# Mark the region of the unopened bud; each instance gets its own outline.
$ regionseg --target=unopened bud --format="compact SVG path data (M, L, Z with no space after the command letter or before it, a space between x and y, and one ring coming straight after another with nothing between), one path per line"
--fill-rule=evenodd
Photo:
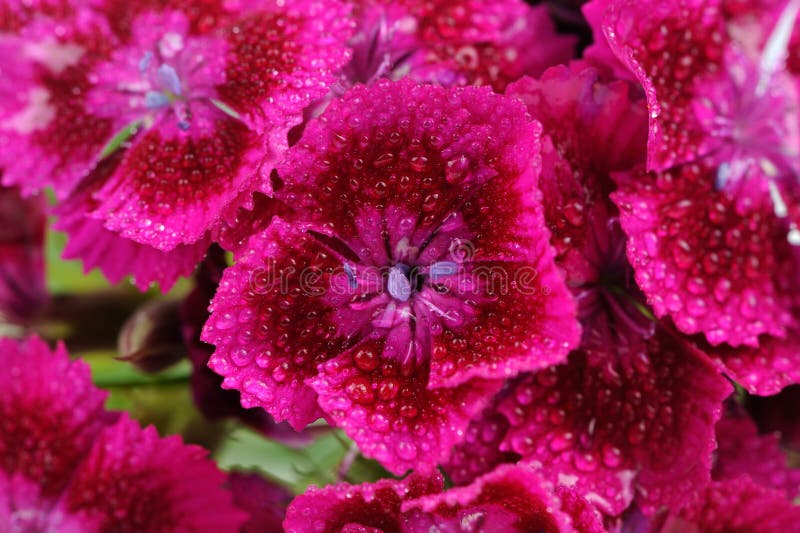
M176 363L188 354L182 338L179 310L180 303L175 301L151 301L138 309L123 325L118 338L118 359L129 362L144 373L157 373Z

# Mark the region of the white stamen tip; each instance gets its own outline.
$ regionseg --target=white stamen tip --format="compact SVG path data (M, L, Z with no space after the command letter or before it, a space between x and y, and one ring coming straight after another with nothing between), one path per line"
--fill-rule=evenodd
M774 73L783 68L788 54L788 46L800 8L800 0L789 0L766 43L762 56L760 66L761 72L757 89L757 94L764 94L771 78Z
M773 204L774 212L777 218L785 218L788 214L788 209L786 203L785 203L777 186L774 181L769 181L768 185L770 194Z
M791 245L796 246L800 246L800 230L794 224L790 229L787 235L787 240Z

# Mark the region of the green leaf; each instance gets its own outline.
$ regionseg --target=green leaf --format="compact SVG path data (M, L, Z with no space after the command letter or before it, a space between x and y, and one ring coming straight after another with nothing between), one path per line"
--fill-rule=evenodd
M347 439L338 431L332 430L323 434L305 447L296 449L277 442L265 439L263 436L248 428L241 427L234 430L216 452L215 458L220 466L225 469L257 470L274 481L290 489L296 494L303 493L310 484L322 486L337 482L336 476L337 470L349 447Z
M132 137L137 132L141 122L137 120L127 126L115 135L106 145L101 152L100 158L103 159L114 153L124 143Z

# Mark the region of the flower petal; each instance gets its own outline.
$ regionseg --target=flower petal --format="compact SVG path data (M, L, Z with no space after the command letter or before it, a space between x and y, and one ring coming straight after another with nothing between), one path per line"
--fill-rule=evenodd
M717 0L676 0L668 2L621 0L613 3L606 10L603 26L609 45L617 56L634 74L645 90L650 116L650 131L648 169L663 170L680 163L691 161L705 154L706 131L698 124L692 106L694 96L693 83L720 70L727 33Z
M500 446L510 426L508 420L495 409L494 401L480 416L474 419L466 430L464 441L455 446L448 462L442 467L455 485L467 485L478 477L491 471L500 464L517 462L521 456L513 452L501 451Z
M746 416L729 415L717 422L716 431L719 446L712 475L714 479L720 481L733 479L746 474L759 485L785 492L788 499L795 499L800 492L800 469L790 468L788 464L789 458L779 446L779 433L769 433L760 435L754 422Z
M143 429L124 413L117 423L106 428L100 433L91 450L76 471L55 512L60 512L77 515L98 530L117 530L123 526L139 531L158 530L190 530L208 532L237 528L246 520L246 514L234 507L230 493L221 488L226 477L207 456L207 451L197 446L184 445L179 436L160 438L153 426Z
M353 24L349 17L350 5L338 0L299 0L291 2L243 0L239 2L241 14L222 32L228 43L227 62L224 82L217 87L222 101L240 114L253 129L266 133L270 141L269 149L275 151L287 148L286 134L291 127L300 123L303 117L303 109L326 94L335 79L334 74L349 57L347 42L352 31Z
M102 149L115 136L113 121L91 114L87 107L86 96L91 85L87 75L93 65L108 55L108 41L113 41L103 18L81 5L62 18L48 18L39 13L15 36L4 34L0 41L11 40L8 44L20 53L1 53L0 68L11 73L10 85L15 90L0 93L0 166L4 167L3 184L17 185L27 194L52 184L58 197L67 195L99 160ZM16 102L17 112L10 116L2 114L9 109L9 101Z
M662 505L679 506L691 487L707 482L711 464L711 452L715 446L713 424L720 415L720 403L730 392L730 387L701 353L673 334L661 328L642 346L630 345L630 352L623 341L609 347L605 356L574 351L567 364L519 379L499 409L512 423L503 446L542 466L547 474L572 487L605 512L614 515L621 513L635 496L646 512Z
M71 363L62 344L54 352L39 338L33 337L25 341L0 339L0 352L3 358L0 370L0 413L0 468L8 477L21 476L36 484L43 498L55 499L68 483L74 469L82 459L105 424L113 420L114 416L102 409L107 394L93 387L88 366L81 362Z
M408 520L412 530L425 531L431 530L456 531L472 528L483 531L501 531L516 532L543 531L548 533L573 532L572 519L561 508L560 501L553 491L553 487L530 468L522 466L503 465L490 473L479 478L469 486L453 488L442 493L423 496L403 504L403 510L410 516Z
M304 381L317 374L317 365L345 350L349 342L346 332L339 331L335 318L338 307L323 297L333 293L331 275L341 268L341 262L320 241L306 233L303 228L275 218L267 230L251 238L248 249L236 258L237 262L226 270L211 306L211 315L203 331L202 340L217 346L208 366L224 377L223 387L240 390L244 407L262 406L279 421L287 419L297 431L323 414L316 403L316 394ZM351 327L357 332L360 326L356 320Z
M620 209L622 226L628 236L628 256L636 272L636 279L658 317L669 315L681 331L690 334L703 333L713 345L721 344L758 346L758 335L767 334L783 337L792 321L791 310L798 293L793 287L795 271L792 247L787 241L785 225L774 214L770 206L755 205L746 212L737 209L730 197L714 189L714 169L702 163L686 165L663 173L629 173L616 176L620 190L611 196Z
M208 420L215 420L233 418L249 426L269 438L290 446L306 445L312 438L311 431L300 433L293 430L286 422L276 423L273 417L260 407L246 409L241 406L239 391L233 390L222 389L223 378L208 367L209 360L214 351L214 347L199 340L202 328L209 316L208 306L216 291L227 263L223 251L215 246L210 249L207 257L201 264L195 277L196 287L181 304L179 312L183 342L193 369L190 382L195 405Z
M337 425L354 439L362 453L377 460L395 474L401 474L410 469L431 469L446 458L471 419L500 386L500 382L474 380L455 388L428 390L427 367L420 366L407 373L383 353L386 345L394 339L368 339L319 367L320 374L308 382L319 395L319 404ZM411 332L407 332L406 344L411 337Z
M705 489L698 492L690 503L675 516L668 518L675 531L688 531L694 528L700 531L712 533L721 533L735 530L756 533L770 533L795 529L800 519L800 507L796 506L779 491L760 486L747 477L742 477L722 482L714 482Z
M219 223L222 212L245 189L253 188L258 179L258 169L264 150L258 137L240 122L210 107L201 111L196 109L189 129L185 131L171 120L165 120L133 140L118 166L95 195L98 205L92 216L102 220L107 228L135 241L169 252L181 245L190 245L202 239Z
M84 262L84 273L98 267L111 283L118 283L127 276L131 276L133 284L143 292L154 283L158 283L162 292L168 292L179 277L189 276L204 256L209 245L209 239L204 239L189 245L180 245L168 252L135 242L105 228L102 221L94 219L88 215L97 207L93 194L113 170L119 158L115 156L99 165L87 180L67 198L54 208L54 214L58 217L53 227L68 234L68 241L63 253L64 259L78 259Z
M413 474L401 481L386 479L373 483L366 483L359 485L350 485L346 483L320 488L312 487L305 493L297 497L289 506L283 526L287 533L346 532L358 532L373 533L395 531L401 531L404 518L400 515L403 502L426 494L441 492L444 482L439 474L427 478L417 474Z

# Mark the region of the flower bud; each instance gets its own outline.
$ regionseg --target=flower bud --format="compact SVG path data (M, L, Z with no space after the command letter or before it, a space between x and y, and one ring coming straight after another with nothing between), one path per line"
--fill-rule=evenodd
M147 373L157 373L174 364L188 354L181 335L181 326L179 312L179 303L174 301L151 301L138 309L126 322L121 329L118 339L118 359L130 362L141 371Z

